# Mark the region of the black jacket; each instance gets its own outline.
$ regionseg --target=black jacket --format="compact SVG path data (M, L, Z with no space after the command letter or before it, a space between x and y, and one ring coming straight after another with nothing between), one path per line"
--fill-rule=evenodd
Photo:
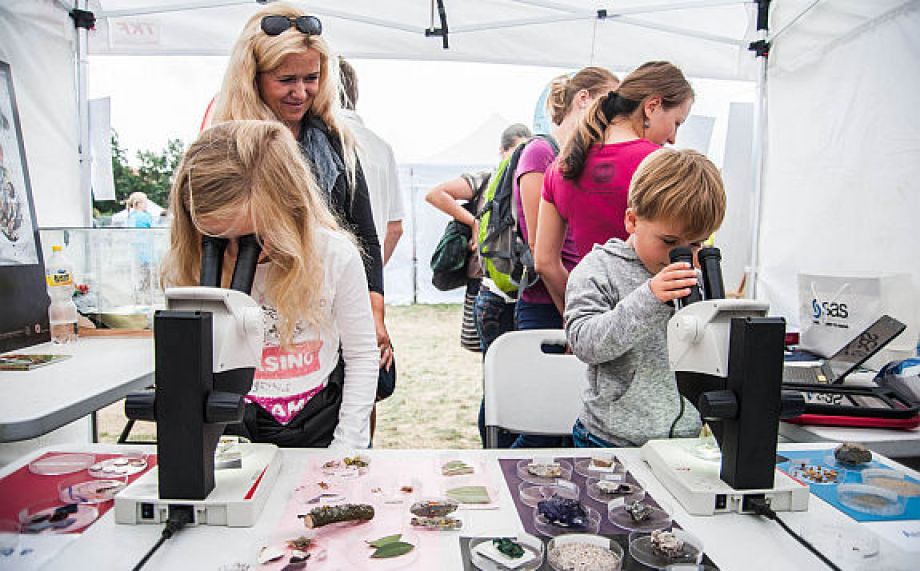
M383 294L383 263L381 245L375 228L367 184L360 163L356 161L355 184L353 190L350 186L344 163L342 146L339 138L317 117L307 116L304 120L299 141L302 150L321 189L326 195L330 209L342 225L355 235L358 241L364 263L369 291ZM330 146L335 155L328 156L328 149L323 140Z

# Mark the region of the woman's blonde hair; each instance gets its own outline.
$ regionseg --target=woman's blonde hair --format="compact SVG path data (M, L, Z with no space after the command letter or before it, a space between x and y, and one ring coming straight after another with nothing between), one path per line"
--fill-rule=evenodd
M304 54L313 49L320 55L320 70L318 90L307 113L318 117L341 140L350 186L355 184L355 141L350 131L341 124L337 117L340 111L338 58L334 57L326 41L320 35L309 35L302 33L294 26L276 36L270 36L261 30L261 20L266 16L279 15L291 18L309 15L288 4L279 3L268 6L258 11L247 21L232 51L221 89L216 99L213 122L232 120L278 120L275 114L262 100L258 87L258 74L269 72L279 67L285 57L295 54Z
M616 119L625 119L632 122L636 133L644 132L643 123L645 119L644 102L653 97L660 97L663 109L670 109L694 98L694 91L680 69L668 62L652 61L642 65L626 77L616 89L596 99L592 106L587 112L573 135L565 145L560 154L560 169L564 179L575 180L580 176L589 152L592 146L603 143L608 126Z
M556 78L551 82L546 103L547 109L550 113L553 124L560 125L570 110L575 96L582 90L587 90L591 97L595 98L600 95L602 91L608 91L615 88L620 84L617 76L605 68L590 66L582 69L573 75L565 74Z
M320 302L323 277L323 262L316 249L316 232L320 227L338 231L337 223L329 211L290 131L279 122L250 120L220 123L203 131L187 151L176 173L170 196L170 210L174 218L171 226L170 248L164 263L162 279L164 285L189 286L199 284L202 236L201 217L231 221L248 212L260 242L267 244L270 261L266 295L279 314L281 339L284 345L290 345L297 321L301 319L314 326L322 325ZM229 284L231 269L226 267L222 281L224 288Z
M627 203L637 216L647 220L666 220L681 225L685 234L694 237L708 237L720 227L726 211L726 196L722 179L718 169L705 155L691 149L679 150L664 148L650 154L640 163L631 181Z

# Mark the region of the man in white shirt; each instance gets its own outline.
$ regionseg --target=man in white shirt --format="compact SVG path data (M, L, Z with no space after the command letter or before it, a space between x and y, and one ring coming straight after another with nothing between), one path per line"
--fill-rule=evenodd
M365 176L370 196L373 217L378 236L382 239L384 265L388 261L403 232L402 221L404 214L404 207L399 185L398 172L394 155L391 146L365 126L362 119L354 110L358 97L358 83L354 68L345 60L340 57L339 62L342 92L343 116L348 127L356 137L358 157Z

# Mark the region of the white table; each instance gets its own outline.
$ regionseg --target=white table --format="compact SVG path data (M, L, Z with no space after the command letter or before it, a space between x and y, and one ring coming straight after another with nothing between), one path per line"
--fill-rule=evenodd
M656 499L673 507L675 520L703 541L707 554L723 569L823 569L823 564L774 523L755 516L732 514L704 517L689 516L658 482L641 459L639 449L619 449L615 453ZM234 563L249 563L253 570L256 551L265 539L274 537L281 517L311 458L331 456L327 450L284 450L281 475L256 526L252 528L189 527L161 547L144 568L149 570L197 569L231 569ZM110 512L81 536L60 539L59 549L47 568L90 569L126 569L136 564L161 535L161 525L117 525ZM496 459L500 457L532 457L525 451L464 450L453 452L485 459L499 492L501 509L486 511L467 511L464 531L440 535L439 571L461 569L458 535L517 533L520 524ZM796 531L807 525L854 524L847 517L813 495L807 512L783 513L779 516ZM870 568L915 569L917 553L902 551L882 539L881 554L871 563ZM437 458L443 451L426 450L371 450L372 467L375 458ZM883 522L858 525L874 532L883 533L895 526L903 526L903 522ZM307 567L327 571L337 567L311 564ZM815 445L788 445L785 449L810 449ZM94 445L91 450L112 451L113 446ZM0 471L2 477L28 460ZM574 451L566 449L559 454L571 456Z
M910 430L821 426L802 425L780 422L779 435L791 442L802 443L819 443L858 442L863 444L872 451L894 459L903 458L920 457L920 427Z
M28 371L0 371L0 442L12 442L37 437L93 413L97 410L121 399L131 392L152 385L154 381L154 344L152 338L82 338L75 343L62 346L48 343L21 350L16 353L56 353L72 355L70 359Z

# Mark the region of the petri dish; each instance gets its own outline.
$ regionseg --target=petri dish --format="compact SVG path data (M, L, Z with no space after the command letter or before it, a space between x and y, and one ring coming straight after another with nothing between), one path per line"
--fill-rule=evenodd
M907 479L904 474L895 470L887 469L879 469L866 469L861 472L862 483L886 489L905 497L915 497L920 496L920 484L914 481Z
M358 454L354 454L349 456L327 460L320 465L320 470L324 475L346 479L359 477L365 475L369 472L370 462L370 458L366 456Z
M612 456L608 459L613 463L609 466L601 466L596 464L594 458L586 458L574 461L574 469L576 473L589 478L600 478L605 475L616 474L625 474L626 471L624 465Z
M592 534L568 534L553 538L547 545L547 560L554 571L567 571L573 569L587 569L607 571L617 571L622 568L624 556L623 548L616 542L609 538Z
M61 482L58 486L59 499L65 503L88 504L98 504L112 500L116 494L127 486L127 477L120 478L100 479L84 479L74 478Z
M646 494L643 488L636 484L606 480L601 480L590 478L586 480L586 491L588 496L596 501L606 504L610 501L616 499L623 498L625 502L630 502L644 499Z
M536 507L539 501L551 498L554 494L564 498L578 500L580 496L580 488L576 483L562 480L554 484L533 484L526 482L521 482L518 487L518 493L519 497L524 504L530 507Z
M828 558L845 568L857 566L861 563L866 563L879 554L879 541L878 536L854 523L833 523L823 522L806 522L800 529L800 535Z
M810 461L796 461L790 466L789 475L805 483L819 485L837 484L845 481L847 476L847 470L839 466L835 467L826 466L819 462L813 463Z
M531 534L520 533L515 536L477 537L471 539L469 544L470 554L470 560L474 567L482 571L533 571L540 568L544 560L544 542ZM505 555L496 549L493 540L506 538L518 543L524 550L525 554L518 558L512 558Z
M544 516L540 514L538 508L534 508L533 513L534 524L537 531L541 534L549 537L553 537L565 534L577 533L588 534L597 534L600 527L601 516L599 512L593 508L589 506L582 505L587 515L586 520L584 525L579 527L570 526L566 526L550 522Z
M95 463L95 455L91 454L77 453L66 453L64 454L56 454L40 458L30 463L29 468L30 472L41 475L63 475L78 472L86 469Z
M648 516L637 522L626 508L631 504L614 500L608 504L608 520L616 526L629 531L639 531L652 532L650 531L669 528L672 524L670 516L667 510L642 502L638 503L648 506L649 510Z
M864 513L881 516L897 516L903 514L906 509L906 498L888 489L864 484L840 484L837 488L837 498L844 506Z
M46 502L28 507L20 511L19 518L22 533L47 535L69 533L85 528L96 520L99 514L98 510L95 506L87 504L63 504Z
M0 519L0 568L2 568L4 558L11 556L17 553L20 541L20 522L8 519Z
M683 543L681 550L673 555L664 554L653 546L652 533L644 532L632 532L629 537L629 553L637 561L646 566L656 569L665 569L682 565L699 565L703 555L703 545L701 541L691 534L681 529L673 529L669 531Z
M145 454L129 454L111 458L92 464L88 469L90 476L97 478L111 478L132 476L143 471L147 468L148 464Z
M558 479L571 480L573 469L571 462L561 459L527 459L517 462L517 475L523 481L533 484L553 484ZM559 474L554 476L543 476L532 473L531 469L533 465L540 465L549 463L550 462L559 464Z

